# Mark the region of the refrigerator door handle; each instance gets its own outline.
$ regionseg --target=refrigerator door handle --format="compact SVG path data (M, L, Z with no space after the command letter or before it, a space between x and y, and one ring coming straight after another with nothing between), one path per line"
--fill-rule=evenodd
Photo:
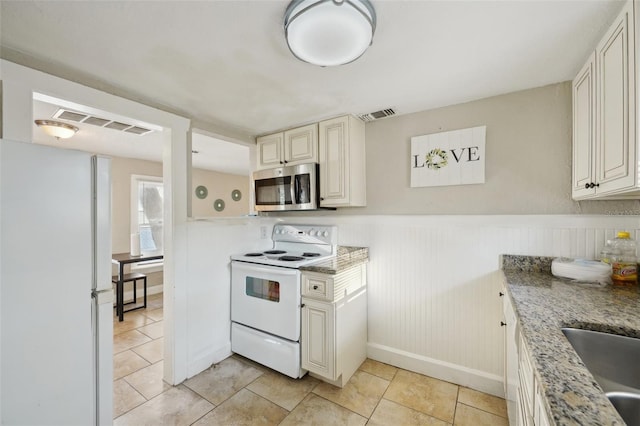
M111 230L111 159L98 156L92 156L92 188L93 244L94 280L92 284L92 289L98 291L112 289L111 275L112 277L112 267L111 263L112 253Z
M94 423L99 426L112 425L113 411L113 396L112 392L113 374L113 352L112 348L113 330L113 291L110 289L102 291L92 291L91 297L92 305L92 327L94 350L94 401L96 401Z

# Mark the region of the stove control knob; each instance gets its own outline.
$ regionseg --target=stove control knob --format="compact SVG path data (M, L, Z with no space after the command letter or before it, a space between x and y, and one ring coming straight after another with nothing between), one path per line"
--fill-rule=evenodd
M328 237L329 234L328 231L324 231L323 233L322 231L322 236L324 237Z
M314 236L316 235L316 231L314 230L310 230L309 232L309 236Z

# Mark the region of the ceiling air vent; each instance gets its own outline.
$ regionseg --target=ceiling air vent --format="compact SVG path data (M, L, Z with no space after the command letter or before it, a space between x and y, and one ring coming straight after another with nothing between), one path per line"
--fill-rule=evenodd
M63 111L60 114L54 115L54 118L57 118L69 120L77 122L81 122L88 117L86 114L83 114L69 111L65 110L61 110Z
M391 108L387 108L382 110L373 112L371 113L359 115L360 119L366 122L368 122L384 118L395 115L395 110Z
M111 129L120 130L124 130L132 126L130 125L115 121L113 121L103 126Z
M138 126L130 123L126 123L77 112L63 109L61 107L53 116L53 118L65 119L79 123L88 124L96 126L139 135L144 135L153 131L153 130Z

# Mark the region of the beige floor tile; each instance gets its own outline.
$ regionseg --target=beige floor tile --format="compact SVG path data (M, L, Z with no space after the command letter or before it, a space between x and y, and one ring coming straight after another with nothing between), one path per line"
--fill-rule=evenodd
M159 321L163 319L163 308L159 308L155 309L152 310L148 309L144 311L143 311L145 315L155 321Z
M502 417L507 417L507 412L506 401L502 398L483 393L469 388L461 387L459 388L458 402L469 406L477 408Z
M345 386L341 388L322 382L312 392L340 405L365 417L370 417L378 403L387 389L390 382L381 378L363 371L356 371Z
M202 372L196 376L184 382L185 385L214 404L219 405L238 391L252 382L264 373L250 366L230 357Z
M508 426L509 422L506 418L472 407L459 403L458 402L456 409L454 425L465 426Z
M408 408L396 403L383 398L376 408L367 425L368 426L380 426L399 425L408 426L412 425L431 426L446 426L450 424L413 409Z
M272 369L254 361L243 356L235 353L231 355L231 358L235 359L256 369L264 373L268 373L281 374Z
M390 381L392 380L398 370L396 367L386 364L370 359L366 359L363 363L359 368L361 370L377 376Z
M273 403L245 389L241 390L206 415L194 424L198 426L211 425L211 426L224 425L277 425L288 415L288 411Z
M164 321L158 321L138 328L136 329L146 335L152 339L157 339L163 337L164 327Z
M113 369L114 375L114 380L116 380L142 369L150 365L150 363L131 350L126 350L128 351L121 352L114 355Z
M125 377L125 380L147 399L150 399L158 395L171 387L171 386L163 381L163 361L151 365Z
M165 425L181 426L191 424L210 411L214 406L189 389L183 386L172 387L172 388L130 411L118 418L114 422L114 426L122 426L126 425L139 426L146 425L150 426Z
M265 373L247 386L247 389L290 411L294 409L318 384L319 380L307 375L300 379L293 379L284 375L275 373Z
M149 337L141 333L136 330L130 330L114 336L113 343L113 350L114 354L116 354L151 341Z
M153 340L139 346L132 348L132 350L145 359L151 363L155 363L163 359L164 339L160 337L160 339Z
M353 426L361 426L366 424L367 419L349 410L312 393L305 398L280 424L280 426L297 426L301 425L320 426L330 425Z
M116 418L121 415L146 402L146 399L124 380L121 379L114 382L113 387L113 418Z
M137 328L149 324L151 324L155 321L146 316L140 311L125 313L124 318L122 322L118 321L118 319L115 315L115 309L114 314L113 329L114 335L120 334L127 331L133 330Z
M450 383L404 370L399 370L396 374L384 396L387 399L445 421L451 423L453 422L454 415L458 390L458 386Z

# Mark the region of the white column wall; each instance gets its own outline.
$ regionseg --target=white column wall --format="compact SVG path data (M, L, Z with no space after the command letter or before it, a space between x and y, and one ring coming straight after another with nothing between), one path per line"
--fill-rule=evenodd
M191 123L188 119L112 95L0 59L0 77L2 81L2 124L3 138L30 142L33 127L32 104L34 93L67 101L71 104L89 107L161 126L165 136L163 142L163 173L165 177L165 222L164 297L165 315L165 381L176 385L186 378L187 364L186 335L187 324L186 287L186 238L187 198L189 190L187 186L187 148L186 135Z

